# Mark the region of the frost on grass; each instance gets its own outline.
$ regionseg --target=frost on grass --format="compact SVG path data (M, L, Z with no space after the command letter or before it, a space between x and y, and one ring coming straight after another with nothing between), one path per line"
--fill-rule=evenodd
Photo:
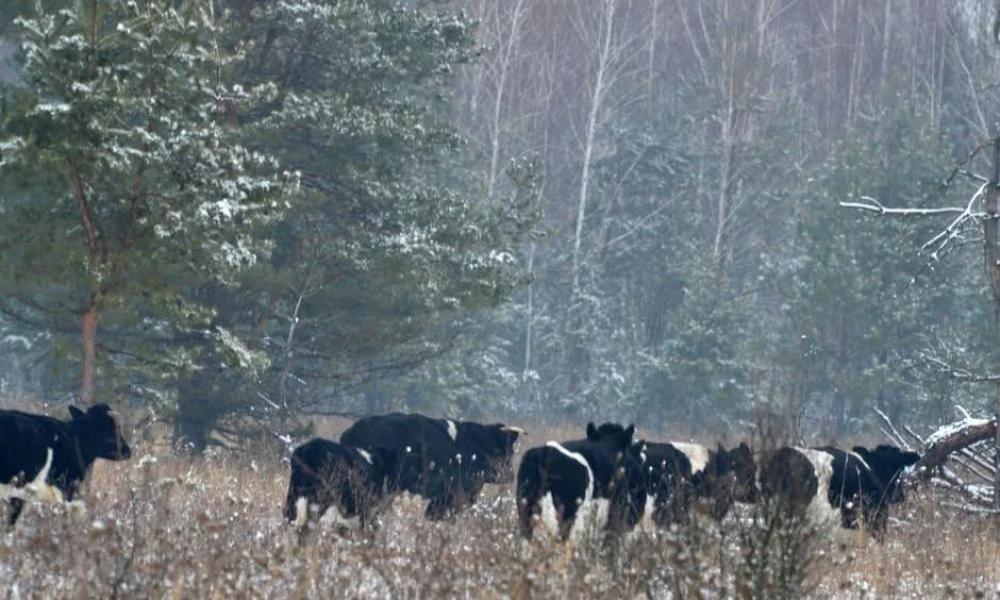
M613 551L597 543L565 545L542 539L527 544L517 534L512 486L485 486L481 501L449 522L431 523L422 518L425 501L401 498L385 510L375 531L343 533L334 527L315 526L298 533L282 516L289 471L277 456L218 453L193 463L152 446L141 450L143 467L128 463L99 464L82 495L88 510L83 517L54 504L31 505L15 529L0 535L0 594L13 598L78 598L82 589L91 597L392 598L726 598L748 598L753 573L762 580L779 576L778 565L748 560L751 539L762 539L751 510L716 527L677 527L667 531L650 528L634 533ZM821 539L799 598L903 598L994 597L1000 576L1000 543L982 518L953 511L924 489L901 506L884 545L853 534L842 540ZM764 597L782 597L773 590Z

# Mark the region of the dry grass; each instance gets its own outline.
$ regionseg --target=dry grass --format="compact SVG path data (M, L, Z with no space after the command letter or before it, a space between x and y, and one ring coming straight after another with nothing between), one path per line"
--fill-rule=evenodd
M528 544L517 538L511 486L489 486L480 503L452 522L428 523L420 517L422 507L407 499L397 501L374 533L345 535L327 529L295 533L280 515L289 473L277 457L218 456L196 461L163 455L143 464L141 448L129 463L98 462L85 495L86 512L80 515L59 506L30 506L15 529L0 533L0 594L9 598L713 598L747 597L884 598L1000 598L1000 524L939 507L934 496L913 494L882 545L860 536L765 538L746 516L729 520L720 528L699 525L669 532L642 529L616 550L593 545L561 546L540 539ZM551 437L573 437L572 431L555 431ZM762 560L750 560L750 547L756 547Z

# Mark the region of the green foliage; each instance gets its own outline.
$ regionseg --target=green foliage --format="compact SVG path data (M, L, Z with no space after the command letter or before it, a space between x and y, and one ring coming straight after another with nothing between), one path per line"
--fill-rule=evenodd
M216 312L187 291L212 282L233 283L240 271L267 254L268 240L250 235L254 228L278 217L288 204L284 194L297 178L281 171L273 158L241 145L225 121L226 112L237 107L248 110L268 97L271 88L230 86L222 79L234 57L219 50L219 29L207 4L111 1L83 2L55 13L43 12L18 19L24 50L23 86L4 89L2 164L13 190L6 196L0 242L6 259L0 276L9 292L3 299L8 311L69 336L81 314L91 311L100 317L98 342L105 396L123 393L165 397L173 379L200 368L198 345L226 347L231 336L212 323Z
M395 397L394 388L431 399L440 410L455 402L470 402L474 364L457 366L447 362L474 326L466 314L498 306L526 281L515 255L535 216L532 202L537 175L530 161L512 165L510 193L496 202L485 202L463 154L465 143L451 125L447 95L452 69L473 57L472 25L460 15L412 9L393 1L341 2L305 1L262 4L248 13L234 10L225 44L245 49L237 76L254 84L277 82L274 101L239 116L248 142L302 173L302 187L293 212L264 230L276 242L269 262L244 273L240 295L216 297L219 318L270 357L270 367L254 385L226 385L208 393L202 385L189 386L195 396L181 401L221 423L250 419L283 430L299 410L350 408L353 397ZM429 372L457 374L446 383L430 377Z

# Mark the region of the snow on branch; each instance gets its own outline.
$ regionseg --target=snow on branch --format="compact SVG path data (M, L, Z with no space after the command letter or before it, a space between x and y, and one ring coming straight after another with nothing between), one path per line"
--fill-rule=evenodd
M926 436L920 436L908 427L902 427L909 438L902 434L883 411L875 410L882 423L881 431L892 441L900 447L919 450L921 457L911 472L916 475L917 480L939 489L957 492L964 500L955 506L974 506L976 511L990 510L993 505L993 483L997 476L996 449L992 442L997 434L997 419L975 418L960 405L957 409L962 418L941 426Z
M917 208L887 207L871 196L861 196L862 202L839 202L840 207L853 208L873 212L879 215L889 215L909 217L920 217L953 214L957 215L944 229L921 246L920 252L931 251L931 257L936 261L940 252L953 240L959 236L960 232L967 223L987 217L985 212L981 210L973 210L977 203L985 198L988 182L984 182L970 198L965 207L958 206L934 208Z
M839 205L845 208L855 208L872 212L882 215L913 216L929 216L943 214L963 214L967 211L961 207L919 208L910 208L888 207L884 206L876 199L870 196L861 196L862 202L840 202Z

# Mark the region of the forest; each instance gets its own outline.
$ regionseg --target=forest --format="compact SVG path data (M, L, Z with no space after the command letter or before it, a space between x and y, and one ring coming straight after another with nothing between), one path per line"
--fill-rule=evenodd
M984 260L983 186L990 174L1000 76L995 7L988 0L697 0L363 0L17 1L0 8L3 65L0 69L0 253L0 391L5 403L109 402L170 425L174 444L195 450L303 431L316 415L357 415L401 409L462 418L511 418L554 423L610 418L681 433L724 436L769 414L797 438L827 442L878 431L877 408L896 424L924 427L955 419L955 407L989 413L997 394L997 310ZM897 214L858 209L858 205L900 208ZM951 223L967 205L979 216Z

